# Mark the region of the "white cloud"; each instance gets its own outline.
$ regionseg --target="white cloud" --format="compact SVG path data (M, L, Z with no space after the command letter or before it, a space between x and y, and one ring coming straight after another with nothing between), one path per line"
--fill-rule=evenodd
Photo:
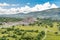
M9 4L5 3L0 3L0 6L9 6Z
M4 3L0 3L0 7L9 6L18 6L20 4L12 4Z
M28 6L22 7L19 9L19 12L28 13L29 12L40 11L49 9L53 8L57 8L59 7L54 4L51 4L48 2L44 4L38 4L33 7L32 8Z
M26 13L38 11L41 11L53 8L57 8L59 7L54 4L50 4L48 1L47 3L41 4L37 4L33 7L30 7L26 5L26 6L19 8L20 7L16 8L12 8L6 9L1 7L2 6L17 6L14 4L10 4L4 3L2 4L0 3L0 14L11 14L22 13Z
M57 8L59 7L54 4L53 5L52 3L51 8Z

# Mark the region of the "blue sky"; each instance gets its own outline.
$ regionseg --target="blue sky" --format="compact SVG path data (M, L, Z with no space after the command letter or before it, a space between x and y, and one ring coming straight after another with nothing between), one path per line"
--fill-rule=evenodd
M29 6L33 6L37 4L43 4L47 2L54 3L59 6L60 6L59 3L60 5L60 0L0 0L0 3L4 3L13 4L19 4L19 6L24 6L29 4L26 3L30 3Z
M59 8L60 6L60 0L0 0L0 14L11 14L22 13L26 13L38 11L41 11L54 8Z

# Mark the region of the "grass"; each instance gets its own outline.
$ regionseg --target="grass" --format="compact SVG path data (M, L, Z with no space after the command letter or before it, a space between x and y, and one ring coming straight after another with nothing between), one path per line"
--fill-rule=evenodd
M54 34L54 32L47 32L45 40L60 40L60 34L58 35Z
M35 30L33 31L38 30L38 32L28 32L25 33L24 37L28 37L27 36L36 38L36 37L39 33L39 32L44 31L46 32L47 31L46 35L45 33L46 37L44 40L60 40L60 33L57 27L58 23L54 22L53 25L53 27L48 26L48 25L38 26L37 25L33 26L26 26L18 25L13 28L16 29L23 30L22 33L23 33L28 30ZM14 30L10 31L8 31L7 35L6 33L2 34L2 32L7 31L7 29L1 29L0 27L0 38L3 36L13 35L14 34ZM21 36L23 35L19 35L15 34L17 37L18 38L7 37L7 39L12 40L17 40L21 39ZM58 32L58 34L55 34L55 32ZM48 27L46 28L45 26L46 26ZM18 31L18 33L19 33L19 32ZM34 39L33 38L33 40L34 40Z

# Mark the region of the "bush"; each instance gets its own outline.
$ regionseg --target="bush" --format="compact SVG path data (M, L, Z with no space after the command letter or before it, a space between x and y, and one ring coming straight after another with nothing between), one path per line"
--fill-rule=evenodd
M50 25L51 29L53 26L54 25Z
M13 34L14 35L10 35L9 33L8 37L17 38L17 36Z
M12 27L14 28L16 26L13 25Z
M25 24L22 24L22 26L25 26Z
M60 32L60 27L58 28L59 30Z
M32 34L27 32L27 34L25 31L24 36L23 34L21 38L24 40L33 40L33 38Z
M9 32L6 31L4 31L0 33L4 34L7 34Z
M7 28L7 31L12 31L14 29L10 28Z
M0 38L0 40L6 40L6 36L4 36Z
M46 32L42 31L37 35L36 39L37 37L37 40L41 40L45 35L45 33Z
M35 30L36 34L38 31L39 30Z
M45 28L48 28L46 25Z
M45 31L41 31L41 34L44 35L45 35Z
M13 38L17 38L17 36L15 35L10 36Z
M3 25L1 22L0 25Z
M55 32L55 34L58 34L58 32Z

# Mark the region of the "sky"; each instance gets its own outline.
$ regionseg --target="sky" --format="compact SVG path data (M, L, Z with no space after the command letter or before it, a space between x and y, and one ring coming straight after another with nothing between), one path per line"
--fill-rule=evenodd
M26 13L38 11L41 11L54 8L59 8L60 7L59 3L60 5L60 0L0 0L0 14L13 14L22 13Z

